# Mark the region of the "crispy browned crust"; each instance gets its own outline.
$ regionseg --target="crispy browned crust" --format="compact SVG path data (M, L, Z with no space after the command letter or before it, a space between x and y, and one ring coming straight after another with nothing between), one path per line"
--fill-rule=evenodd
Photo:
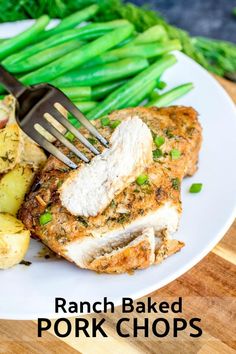
M155 251L155 262L153 263L157 264L161 263L163 260L171 255L176 253L180 251L185 245L183 242L173 239L167 239L169 240L164 240L160 247Z
M189 107L174 106L167 108L145 108L141 107L116 111L109 116L111 120L122 119L128 116L138 115L149 127L154 135L160 135L165 137L165 143L162 147L163 157L154 162L145 172L150 178L150 185L139 186L134 182L118 195L114 199L104 212L95 217L83 218L72 216L61 204L58 192L59 187L67 177L68 168L53 157L50 156L44 168L38 176L31 192L28 196L19 213L20 218L28 229L38 236L44 243L57 253L63 255L63 249L66 244L82 237L105 233L120 226L128 225L131 221L152 211L156 210L169 200L181 212L180 191L177 182L181 182L182 178L187 175L191 175L196 171L199 150L201 143L201 128L198 121L196 111ZM43 226L39 226L39 215L50 209L53 217L51 222ZM99 119L95 124L106 138L109 138L112 132L109 127L101 127ZM177 160L171 160L170 150L174 148L181 152L181 157ZM128 214L119 214L120 205L129 210ZM91 157L91 156L79 142L77 147ZM37 195L45 202L45 206L38 202ZM80 166L80 161L68 154ZM86 131L81 129L84 135L89 136ZM157 149L154 144L153 150ZM68 153L65 148L63 152Z
M126 248L114 254L109 255L109 254L99 258L95 259L88 265L88 269L93 270L99 273L117 273L132 272L137 269L143 269L149 267L151 264L150 260L151 254L150 242L146 239L139 242L139 243Z

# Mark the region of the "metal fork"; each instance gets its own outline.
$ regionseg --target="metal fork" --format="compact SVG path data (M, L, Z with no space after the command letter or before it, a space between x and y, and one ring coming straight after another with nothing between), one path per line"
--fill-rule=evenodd
M24 86L19 81L0 65L0 83L3 84L7 91L15 97L17 101L16 112L16 120L22 130L37 143L51 154L68 166L73 169L77 168L77 165L64 154L54 145L41 134L36 128L38 125L42 127L65 146L78 157L85 162L89 162L89 159L81 152L54 126L45 118L45 114L49 114L76 137L79 141L95 155L99 154L99 152L63 115L56 107L57 102L62 106L76 118L100 143L106 147L108 147L108 142L82 113L67 97L63 92L49 84L41 84L30 86Z

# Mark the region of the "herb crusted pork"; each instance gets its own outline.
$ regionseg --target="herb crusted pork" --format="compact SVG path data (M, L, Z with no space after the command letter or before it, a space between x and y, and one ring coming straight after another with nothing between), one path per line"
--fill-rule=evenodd
M191 175L195 172L201 141L201 128L198 122L197 114L192 108L177 106L166 108L145 108L141 107L116 111L110 115L110 120L121 120L138 116L150 129L154 137L165 137L165 143L159 148L153 143L153 163L143 171L148 177L148 183L140 186L135 182L131 183L113 199L107 208L96 216L85 217L72 215L61 205L59 190L63 183L68 177L68 170L61 162L50 156L44 168L41 172L20 211L19 216L26 226L35 234L52 250L70 261L74 262L80 267L106 273L122 273L148 267L152 264L158 263L168 256L182 249L183 243L170 237L177 229L181 212L180 189L181 182L184 176ZM108 140L113 130L109 127L101 127L100 121L96 121L96 125ZM46 212L50 214L51 221L44 225L39 224L40 215ZM77 146L88 155L90 154L78 142ZM83 134L90 137L84 129ZM82 163L75 158L78 164Z
M146 167L152 163L152 138L151 131L143 121L137 117L124 119L111 135L109 148L105 149L88 164L84 164L79 168L70 172L69 176L60 189L60 198L63 206L73 215L90 216L95 216L103 211L110 203L116 195L117 195L140 175Z

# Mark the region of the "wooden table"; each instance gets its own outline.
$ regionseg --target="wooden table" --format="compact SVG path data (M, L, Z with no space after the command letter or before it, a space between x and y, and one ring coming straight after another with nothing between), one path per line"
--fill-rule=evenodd
M105 314L84 316L89 320L93 317L100 319L104 317L106 321L105 329L109 336L108 338L75 338L71 336L60 340L50 333L46 333L42 339L37 338L37 324L32 321L0 321L0 353L9 354L29 354L40 353L45 354L49 353L62 354L78 353L89 354L134 354L138 353L179 354L225 354L236 353L236 225L236 221L225 236L213 250L199 263L189 271L179 278L161 289L150 294L153 300L157 301L170 300L174 301L179 295L183 297L184 305L183 318L188 319L195 317L201 317L203 334L199 339L190 338L187 331L178 338L168 337L161 340L152 335L148 339L140 337L136 339L122 339L115 333L114 326L115 321L122 316L119 307L115 314ZM220 83L224 86L236 103L236 85L219 78ZM156 318L156 314L139 314L140 321L146 316L151 320ZM126 330L132 334L132 327L127 325ZM171 315L164 316L171 320Z

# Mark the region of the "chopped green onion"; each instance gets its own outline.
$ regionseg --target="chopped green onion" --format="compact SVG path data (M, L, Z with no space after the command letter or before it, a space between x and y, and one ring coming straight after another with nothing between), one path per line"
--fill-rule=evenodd
M202 189L202 183L193 183L190 188L189 191L191 193L199 193Z
M120 125L121 121L119 120L114 120L116 121L112 121L110 124L110 126L113 130L114 129Z
M50 222L52 219L52 214L49 212L45 212L45 213L40 215L39 222L41 226L46 224Z
M148 181L148 176L144 174L142 174L138 176L136 180L136 183L141 186L142 185Z
M161 150L159 149L157 149L153 151L153 158L155 162L158 158L159 158L163 156L163 154Z
M73 142L75 138L75 137L72 133L68 131L65 135L66 139L70 141L71 142Z
M177 149L172 149L170 152L170 153L172 160L176 160L179 159L180 155L181 157L181 152Z
M110 119L108 117L105 117L101 118L101 125L104 126L108 126L110 123Z
M154 138L154 142L157 147L159 147L163 145L165 141L165 138L162 136L157 136Z

